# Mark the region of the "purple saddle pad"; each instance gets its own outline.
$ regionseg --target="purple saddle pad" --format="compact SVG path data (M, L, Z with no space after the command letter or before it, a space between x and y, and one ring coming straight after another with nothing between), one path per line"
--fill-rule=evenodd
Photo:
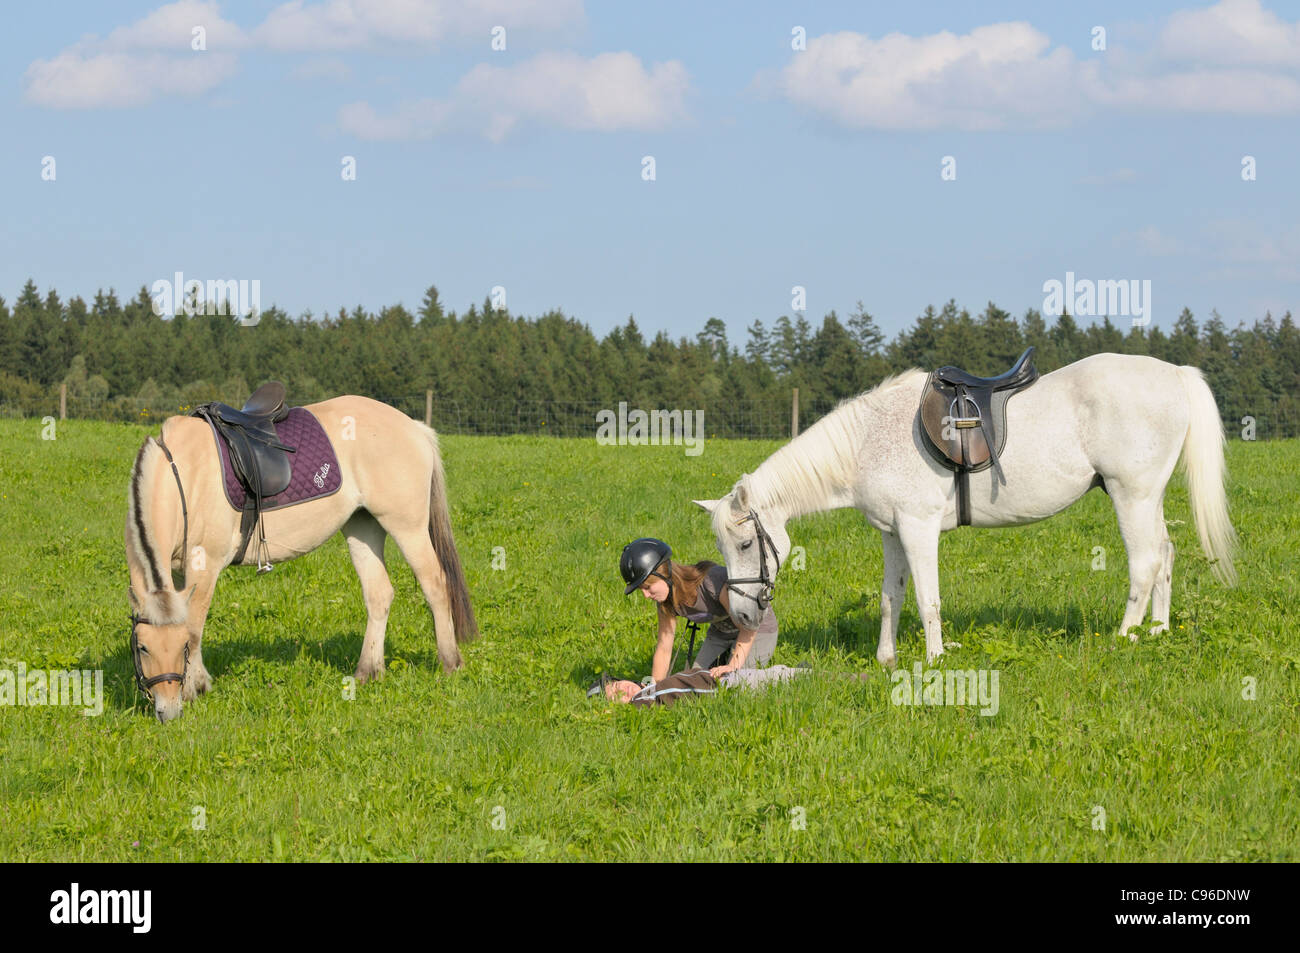
M282 493L264 499L262 506L263 511L286 507L333 494L339 490L342 481L337 457L330 441L319 421L306 409L298 407L291 409L285 419L274 425L280 442L286 446L296 448L296 453L289 454L291 469L290 485ZM235 510L242 510L248 495L235 473L226 444L213 429L222 465L224 486L228 501Z

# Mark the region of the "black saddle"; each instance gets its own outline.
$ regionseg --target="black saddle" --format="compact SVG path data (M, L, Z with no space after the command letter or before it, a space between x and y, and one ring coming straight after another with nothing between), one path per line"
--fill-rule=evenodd
M956 473L958 514L958 525L970 525L969 474L994 467L1001 483L1006 483L999 459L1008 437L1005 408L1010 397L1033 384L1040 376L1032 360L1035 348L1030 346L1009 370L994 377L978 377L954 366L946 366L932 372L923 391L919 413L924 445L938 462Z
M215 403L211 405L225 422L254 429L265 429L269 424L283 420L288 414L289 408L285 407L286 390L283 384L277 381L270 381L259 387L248 399L241 410L237 410L225 404Z
M288 487L292 477L291 455L296 449L280 443L274 424L286 418L291 408L285 406L285 387L280 382L271 381L258 388L239 411L218 401L196 407L191 415L206 419L226 445L236 475L245 491L245 501L241 526L241 545L233 560L236 565L243 561L255 525L259 533L257 557L259 574L271 569L261 518L262 504L265 499L276 496Z
M962 385L974 391L987 389L991 392L1008 388L1019 388L1033 382L1038 377L1038 373L1032 361L1032 356L1036 348L1030 347L1023 353L1010 370L996 376L987 378L977 377L955 366L940 367L935 373L936 378L942 383L952 386Z

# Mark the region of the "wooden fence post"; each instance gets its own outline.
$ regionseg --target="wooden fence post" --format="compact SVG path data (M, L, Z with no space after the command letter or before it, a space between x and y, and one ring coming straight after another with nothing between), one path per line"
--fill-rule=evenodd
M431 427L432 423L432 402L433 398L431 389L426 389L426 401L425 424Z
M793 388L791 428L791 439L797 437L799 432L799 392L798 388Z
M67 398L67 386L66 381L60 384L60 420L66 420L67 416L66 410Z

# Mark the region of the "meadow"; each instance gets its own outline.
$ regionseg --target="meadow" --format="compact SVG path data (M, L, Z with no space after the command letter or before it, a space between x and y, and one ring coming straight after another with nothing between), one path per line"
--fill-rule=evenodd
M0 420L0 668L103 669L106 710L91 718L74 708L0 706L0 861L635 860L1129 861L1300 860L1300 626L1297 622L1300 441L1228 443L1230 512L1242 540L1239 588L1218 586L1197 546L1181 477L1173 480L1165 508L1176 547L1172 631L1134 644L1116 634L1127 590L1127 564L1109 498L1095 490L1061 516L1026 528L949 532L939 544L945 637L962 644L943 659L944 667L999 671L999 711L892 704L893 681L876 663L881 563L879 536L852 510L792 522L791 539L807 553L803 570L782 570L775 602L782 629L775 662L810 665L815 675L757 694L734 692L661 710L638 710L584 698L595 673L647 674L655 614L641 596L624 597L616 563L623 543L643 534L661 536L687 561L717 557L706 517L689 500L720 495L780 444L709 439L699 457L675 447L607 447L591 439L443 437L453 521L483 635L465 649L466 669L447 676L437 664L431 620L412 577L390 540L387 561L397 592L388 629L386 678L346 696L366 617L342 537L262 578L247 567L224 572L205 631L204 656L215 687L166 727L145 712L132 681L122 533L129 468L148 427L66 420L47 441L38 420ZM925 660L920 623L910 585L899 637L899 668ZM821 676L863 671L865 680Z

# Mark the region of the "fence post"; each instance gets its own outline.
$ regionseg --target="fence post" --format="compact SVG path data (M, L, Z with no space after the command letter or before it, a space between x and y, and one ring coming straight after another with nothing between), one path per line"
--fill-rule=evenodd
M798 388L793 388L791 428L791 439L797 437L799 432L799 392Z
M66 411L67 395L67 386L66 381L61 383L60 388L60 420L66 420L67 415Z
M426 393L425 425L431 427L432 423L432 390L427 388Z

